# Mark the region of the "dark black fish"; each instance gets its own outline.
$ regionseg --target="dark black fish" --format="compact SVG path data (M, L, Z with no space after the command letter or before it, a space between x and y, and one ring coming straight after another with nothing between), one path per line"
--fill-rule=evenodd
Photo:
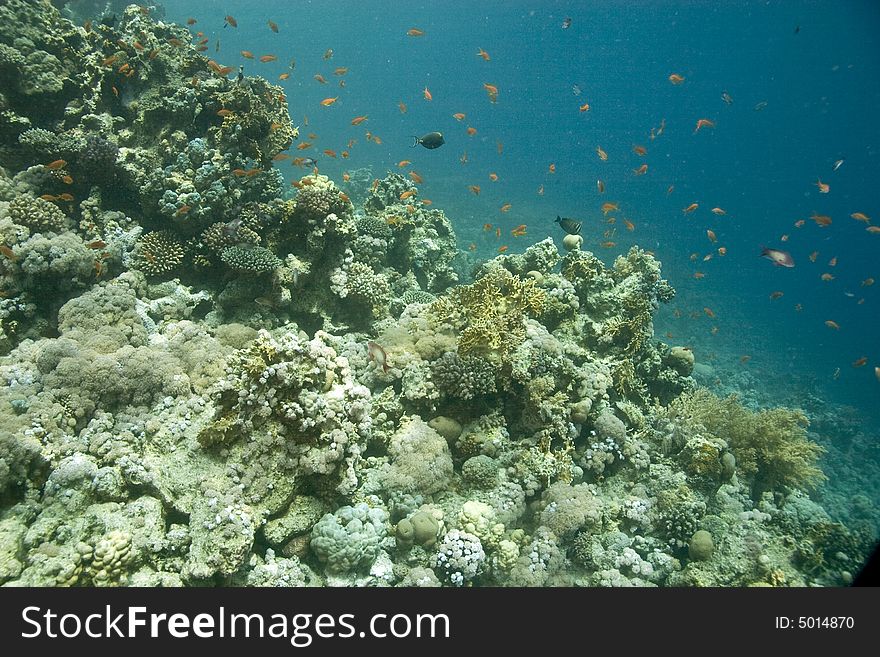
M101 24L110 28L114 27L117 21L117 17L115 13L111 15L106 15L100 19Z
M412 136L413 139L412 148L419 144L428 149L435 149L441 146L445 143L443 136L440 132L430 132L420 138L416 136Z
M572 20L570 17L566 17L562 22L562 29L567 29L571 26Z
M566 233L573 235L578 235L581 231L581 222L570 218L563 218L558 215L554 223L558 223Z

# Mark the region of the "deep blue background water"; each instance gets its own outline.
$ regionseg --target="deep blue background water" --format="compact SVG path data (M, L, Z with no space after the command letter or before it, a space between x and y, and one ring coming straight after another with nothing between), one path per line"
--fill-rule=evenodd
M481 256L491 257L502 244L516 252L549 235L562 238L552 221L557 214L584 219L585 245L608 262L635 243L656 253L679 296L658 318L658 337L694 347L698 360L717 365L720 377L738 368L750 371L758 393L794 400L809 395L854 408L849 412L871 432L880 422L880 383L872 371L880 362L880 236L848 216L863 211L879 226L878 167L880 84L880 3L870 2L435 2L168 1L167 18L183 23L190 15L211 40L208 56L274 81L296 61L285 86L294 122L319 136L308 155L318 158L321 171L340 181L342 172L369 166L378 178L407 158L425 179L420 193L451 216L463 247L474 241ZM761 244L790 250L797 267L784 270L757 256ZM438 150L410 149L410 135L442 130L448 143ZM599 206L607 200L620 203L615 226L605 223ZM350 138L358 139L348 160L325 158L324 148L342 152ZM279 57L270 64L241 58L241 49ZM808 218L813 212L832 216L833 224L822 229ZM490 103L482 83L500 88L498 103ZM278 165L290 180L304 173L283 161ZM717 127L693 132L698 118L712 119ZM513 238L509 229L524 222L529 235ZM484 222L502 227L503 237L481 230ZM651 142L649 132L665 120L665 133ZM332 70L347 66L344 89ZM381 146L364 140L366 130L382 137ZM238 28L223 28L226 13L237 18ZM701 259L723 244L728 255ZM687 78L678 87L667 80L672 72ZM631 151L634 143L649 149L642 159ZM695 201L700 209L685 217L681 209ZM818 178L832 186L829 194L818 193ZM353 128L351 118L367 114L368 122ZM423 38L405 36L413 26L425 31ZM321 99L338 96L335 106L321 107ZM646 176L632 174L641 163L649 164ZM850 364L865 355L869 364L857 369ZM610 155L606 163L596 156L597 145ZM636 225L631 233L621 225L624 216ZM716 205L728 211L722 218L709 212ZM879 280L872 288L859 284L870 276ZM710 244L705 230L715 231L719 243ZM733 96L732 106L721 101L722 90ZM280 26L277 35L267 28L269 18ZM596 192L599 177L606 183L605 195ZM477 56L478 47L490 53L490 62ZM839 332L824 326L827 319L839 323ZM785 296L772 302L768 295L778 289ZM434 98L428 103L421 94L426 85ZM467 185L480 185L481 195L470 194ZM463 123L451 118L456 111L468 115ZM841 157L846 161L835 173L831 164ZM565 16L573 18L570 29L560 27ZM610 239L617 246L606 250L598 245ZM819 280L825 271L834 275L833 282Z

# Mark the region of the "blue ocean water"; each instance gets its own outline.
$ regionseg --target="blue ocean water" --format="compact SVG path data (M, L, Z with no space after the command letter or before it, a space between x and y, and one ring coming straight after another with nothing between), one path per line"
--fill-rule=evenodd
M167 1L167 18L182 23L192 16L217 62L267 77L285 88L291 116L314 148L290 154L316 157L320 170L338 181L346 171L369 167L376 178L390 171L416 170L423 178L422 195L452 218L462 247L485 259L504 247L515 253L550 235L561 241L556 214L582 219L585 245L609 263L635 243L656 253L678 297L658 315L656 337L694 349L704 383L756 403L787 403L824 416L817 438L830 447L840 438L834 433L867 435L874 451L838 455L847 463L877 457L876 440L880 418L879 286L867 282L880 276L880 236L849 215L860 211L880 225L877 191L879 128L872 111L880 100L880 6L873 2L506 2L452 3ZM436 130L443 132L446 144L437 150L411 149L411 136ZM791 252L796 267L777 267L759 255L762 244ZM278 165L292 181L303 173L284 161ZM829 227L810 220L814 214L832 217ZM606 201L620 207L606 216L600 208ZM510 230L525 223L526 235L513 237ZM238 27L224 27L226 14L234 17ZM484 84L499 88L493 103ZM278 58L264 64L257 58L268 53ZM671 73L685 78L680 85L669 82ZM715 123L695 131L698 119ZM820 194L819 180L831 188ZM357 127L351 119L369 117ZM646 163L645 175L633 172Z

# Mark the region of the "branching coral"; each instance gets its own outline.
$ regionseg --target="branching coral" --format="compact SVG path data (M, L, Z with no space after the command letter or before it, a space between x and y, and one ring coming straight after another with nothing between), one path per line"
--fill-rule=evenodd
M758 496L764 491L776 490L780 487L799 488L812 488L826 478L816 463L825 450L821 446L807 438L808 419L802 411L788 408L777 408L755 412L744 407L732 396L721 400L704 389L699 389L678 399L670 407L669 414L678 419L691 431L707 432L718 440L726 441L735 455L738 471L743 475L751 478L753 495Z
M135 266L146 274L153 276L160 276L171 272L182 263L185 253L184 247L169 231L157 231L146 234L137 244L133 256L133 262Z
M490 358L504 358L522 342L525 336L524 317L541 315L545 296L543 290L536 287L534 280L522 280L503 268L497 267L471 285L458 287L431 304L430 312L442 322L450 322L459 332L458 350L461 355L482 354Z
M19 196L10 203L8 211L10 219L16 223L30 228L32 232L62 232L68 224L68 219L60 209L52 203L40 198L30 198L26 196Z

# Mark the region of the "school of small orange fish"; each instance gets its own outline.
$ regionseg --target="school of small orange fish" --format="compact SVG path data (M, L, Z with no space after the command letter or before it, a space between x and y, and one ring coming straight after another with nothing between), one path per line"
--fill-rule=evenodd
M616 248L617 215L623 213L618 202L603 202L600 207L604 223L608 225L597 244L602 249ZM704 254L691 253L691 262L705 262L727 255L727 246L717 244L719 240L714 230L706 229L705 234L711 249ZM348 66L336 66L325 75L318 73L312 75L315 82L322 85L330 84L329 75L336 77L338 89L345 89ZM880 236L880 226L871 224L871 216L854 209L848 218L865 224L866 233ZM692 135L699 139L700 133L716 129L716 120L699 116L694 119ZM309 166L317 173L317 163L313 158L293 157L286 153L281 153L273 159L278 162L288 159L297 167ZM321 151L325 157L348 159L358 139L350 138L345 149ZM245 59L268 63L278 61L278 56L270 53L257 56L250 50L240 50L239 55ZM499 84L483 81L482 86L490 103L497 103L501 95ZM456 111L450 116L465 126L465 134L472 137L478 134L478 129L466 123L466 112ZM807 218L820 228L827 228L833 224L832 216L814 213ZM697 217L702 205L694 200L681 208L682 215L689 219ZM650 127L647 138L651 142L663 135L666 129L666 120L662 117L658 125ZM482 232L501 240L505 231L499 226L485 222ZM667 78L669 84L686 89L686 77L673 71ZM821 195L832 194L831 183L818 178L812 183ZM421 39L428 37L427 31L419 27L413 27L405 31L406 38ZM237 70L234 66L223 66L213 60L209 63L214 71L225 76ZM310 150L318 138L316 133L310 132L307 141L300 142L295 149L302 151ZM207 50L209 40L201 30L194 34L200 52ZM693 320L702 315L714 320L717 314L708 306L701 311L691 311L690 316ZM631 170L633 176L649 176L649 163L643 162ZM586 113L591 110L590 102L572 102L572 112ZM527 226L521 223L509 232L514 239L528 235ZM337 105L341 95L329 96L320 101L320 107L329 108ZM610 154L598 143L594 152L600 162L608 162ZM645 158L648 154L647 146L636 144L631 149L636 158ZM491 54L478 45L473 55L487 62L492 61ZM292 58L287 70L278 76L279 82L289 79L297 64ZM418 92L423 102L434 102L434 97L427 85ZM621 222L629 233L636 230L636 222L622 215ZM365 132L365 141L382 144L382 138L371 130ZM826 319L823 324L831 330L840 332L843 328L835 319ZM826 270L816 277L823 283L832 283L836 276ZM478 197L481 192L480 184L464 184L464 189ZM238 28L238 22L232 15L223 18L223 27ZM407 175L416 184L424 184L424 178L411 168ZM849 364L854 368L864 367L868 362L867 356L860 356ZM355 127L369 121L369 115L352 117L350 124ZM768 294L771 303L784 297L784 290L774 290ZM239 176L250 176L260 173L260 169L238 170L233 173ZM717 206L708 210L717 217L727 217L727 211ZM861 288L872 287L876 279L869 276L861 280ZM265 24L272 33L280 33L278 24L269 19ZM63 168L67 162L59 160L46 165L50 170ZM554 175L557 170L556 162L548 162L545 175ZM501 213L508 213L514 205L506 201L496 210ZM600 178L596 183L599 195L606 193L606 182ZM795 230L807 226L807 219L801 218L792 223ZM499 175L493 171L485 175L491 184L499 182ZM328 63L334 56L334 49L327 49L321 57ZM721 100L729 106L734 101L726 91L721 92ZM400 169L411 167L412 161L405 159L395 164ZM808 258L812 264L819 261L820 251L813 251ZM837 267L838 257L834 256L825 262L828 268ZM401 99L397 105L399 112L404 115L409 109ZM298 188L310 183L309 177L291 183ZM707 275L697 269L692 274L694 280L701 280ZM510 248L507 243L497 247L497 253L504 253ZM665 189L666 197L674 193L676 187L672 184ZM498 155L503 154L504 147L502 141L496 141ZM463 165L469 161L465 150L458 159ZM842 166L843 159L833 163L832 174ZM874 376L880 383L880 365L874 367ZM400 200L405 200L416 193L411 191L402 193ZM52 201L70 201L69 195L63 194ZM746 365L752 356L742 355L739 362ZM540 184L536 190L537 195L544 196L544 185ZM759 111L767 105L763 100L752 109ZM780 242L788 242L790 235L785 233L778 238ZM803 305L797 302L793 307L795 313L803 310ZM713 336L719 332L719 326L713 325L709 331ZM199 21L190 17L186 22L191 28ZM471 242L467 248L471 251L477 251L477 243ZM672 314L678 319L683 314L677 308ZM835 381L840 375L840 367L832 374ZM431 205L431 199L421 199L420 204ZM309 126L309 119L304 115L302 125ZM856 304L865 304L865 297L859 297ZM230 110L220 110L218 114L223 116ZM113 61L102 62L106 66L113 66ZM220 52L219 38L214 50ZM350 180L346 170L342 180ZM409 204L408 210L413 213L416 209ZM374 190L379 181L373 180ZM665 337L674 338L670 332ZM611 154L623 157L623 153Z

